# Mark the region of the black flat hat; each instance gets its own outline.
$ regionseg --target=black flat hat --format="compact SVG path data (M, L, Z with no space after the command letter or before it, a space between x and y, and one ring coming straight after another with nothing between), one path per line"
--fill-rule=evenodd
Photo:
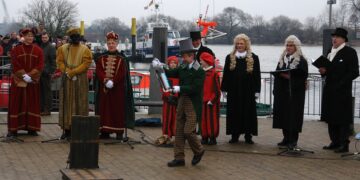
M345 29L341 28L336 28L335 31L330 35L334 36L338 36L344 38L347 43L348 41L347 35L348 33Z

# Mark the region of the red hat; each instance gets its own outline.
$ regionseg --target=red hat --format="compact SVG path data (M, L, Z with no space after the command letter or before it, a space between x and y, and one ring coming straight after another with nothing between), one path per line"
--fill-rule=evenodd
M29 33L33 33L31 34L35 35L34 31L32 29L28 28L24 28L23 30L22 28L21 35L23 35L24 36L28 34Z
M170 64L170 62L175 62L177 65L179 63L178 58L175 56L169 56L167 59L167 64Z
M119 39L119 35L112 31L108 33L107 32L106 38L107 40L111 39L118 40Z
M201 60L205 61L208 65L213 66L214 64L214 59L213 55L209 54L211 53L203 52L200 56L200 60Z

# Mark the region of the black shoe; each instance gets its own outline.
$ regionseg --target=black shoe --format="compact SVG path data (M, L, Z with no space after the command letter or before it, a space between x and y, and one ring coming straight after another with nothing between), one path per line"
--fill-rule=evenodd
M208 145L216 145L217 143L216 138L210 138L210 142L209 140Z
M67 134L63 133L60 138L61 140L66 139L66 135Z
M283 139L282 141L277 144L277 146L283 147L287 146L288 142L287 141Z
M168 164L168 167L174 167L185 166L185 160L179 160L175 159L173 160L169 162L168 162L167 166Z
M295 150L297 147L297 143L289 143L286 145L287 149L291 150Z
M100 139L109 139L110 138L110 134L105 132L102 132L100 135Z
M208 144L208 138L202 138L201 143L201 144L205 145Z
M116 133L116 138L117 140L121 140L122 142L123 138L123 133Z
M202 157L204 154L205 150L203 150L200 154L196 155L194 155L192 161L192 165L196 165L197 164L201 161Z
M338 148L335 150L333 151L336 153L344 153L349 152L349 147L347 143L346 145L342 145Z
M328 146L324 146L323 149L326 150L334 150L339 148L341 146L339 145L334 143L330 143Z
M232 138L231 139L229 142L231 144L238 143L240 141L238 139Z
M28 131L28 135L34 136L38 136L38 133L36 131L30 130Z
M17 132L7 132L9 133L5 136L8 137L17 137L18 133L17 135Z
M245 138L245 143L248 144L254 144L254 140L253 142L251 138L247 138L246 140Z

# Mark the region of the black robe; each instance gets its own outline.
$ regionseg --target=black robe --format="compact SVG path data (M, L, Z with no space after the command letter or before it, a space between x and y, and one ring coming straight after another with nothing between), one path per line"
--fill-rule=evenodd
M308 75L308 65L306 60L301 56L299 63L296 67L289 72L290 76L290 80L286 79L282 77L278 74L275 75L274 86L273 95L274 93L273 118L273 128L277 128L282 129L289 131L296 132L301 132L302 130L304 110L305 96L306 86L306 82ZM287 69L284 65L281 69L278 64L276 70L282 70ZM294 59L291 60L294 61Z
M359 76L359 70L358 59L356 51L350 47L346 46L338 52L327 69L325 76L325 84L323 89L322 110L321 119L328 123L335 124L350 124L353 122L352 111L352 81Z
M254 60L253 71L251 74L246 71L247 64L245 58L236 59L237 62L234 70L229 70L230 60L230 55L227 55L223 72L223 77L221 86L221 90L227 92L226 119L226 134L241 134L248 133L253 135L257 135L258 133L257 117L256 108L255 93L260 93L261 86L261 82L260 65L258 55L252 54Z

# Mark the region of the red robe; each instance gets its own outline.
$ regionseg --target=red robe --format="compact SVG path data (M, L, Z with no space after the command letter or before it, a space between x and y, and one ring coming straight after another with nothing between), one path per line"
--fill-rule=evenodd
M127 74L126 61L118 54L109 54L109 53L99 57L96 64L96 73L99 80L99 106L100 124L101 132L115 133L119 133L123 131L125 127L125 114L124 110L126 105L125 93L126 75ZM105 84L108 80L112 80L114 84L113 88L110 89L106 88Z
M177 105L171 104L168 103L168 99L171 94L169 93L171 92L163 92L162 97L163 101L162 112L162 121L163 119L162 126L162 131L163 135L166 135L171 138L173 136L175 136L176 128L176 109ZM172 82L170 83L174 86L179 85L179 79L177 78L169 78L167 79ZM178 93L173 96L178 97Z
M36 45L28 45L22 44L15 47L11 52L12 74L10 92L10 96L8 114L8 130L11 132L15 132L18 130L27 130L40 131L41 122L40 111L40 85L39 83L41 72L44 66L43 53L42 49ZM32 78L33 82L27 84L23 79L22 75L27 74Z
M206 72L204 84L203 104L202 115L201 128L201 132L202 138L214 138L218 136L219 134L219 122L220 94L221 96L220 89L220 85L218 73L216 72L214 68L212 68L206 71ZM211 100L212 105L208 105L209 100L210 102Z

